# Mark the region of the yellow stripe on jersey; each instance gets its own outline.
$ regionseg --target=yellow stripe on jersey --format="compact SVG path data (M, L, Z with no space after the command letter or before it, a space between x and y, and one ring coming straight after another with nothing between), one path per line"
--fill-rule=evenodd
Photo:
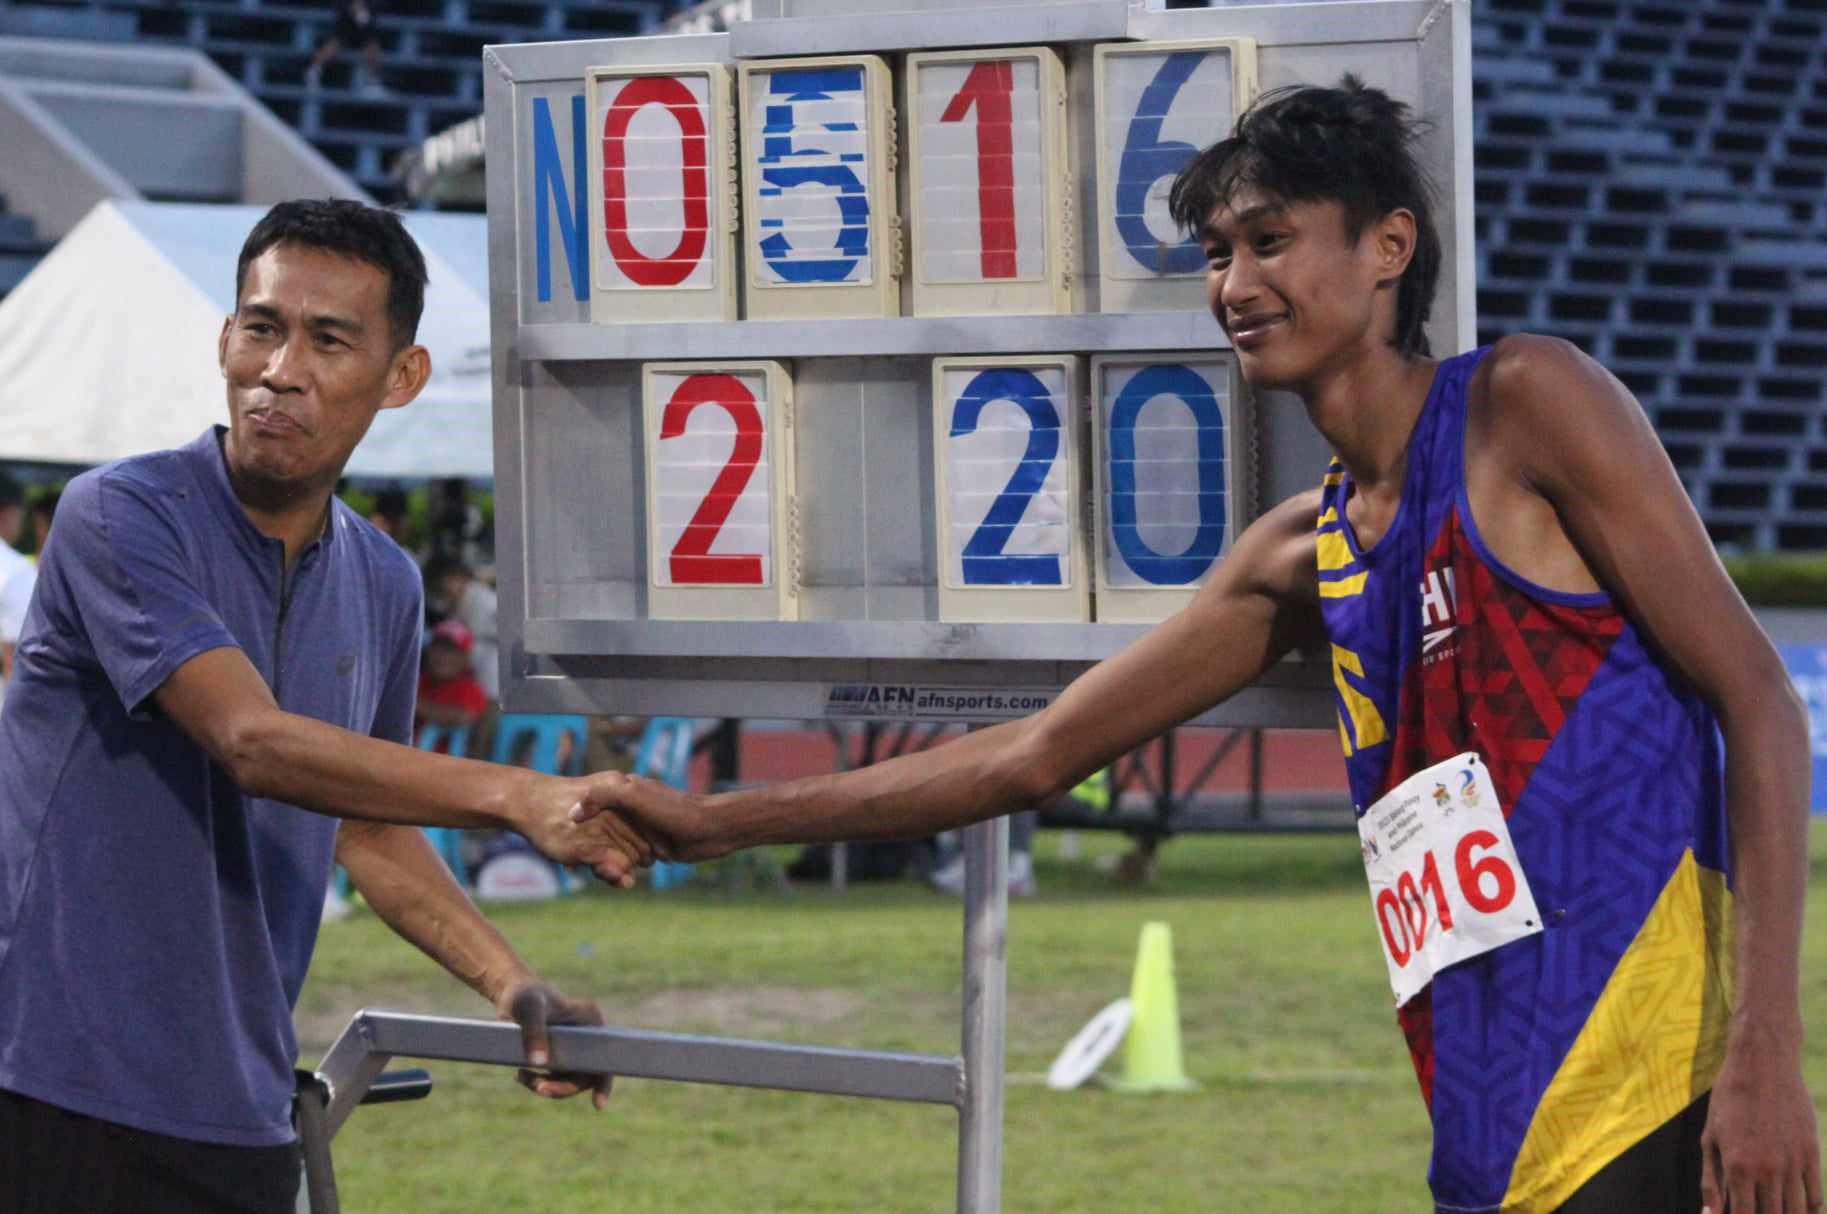
M1323 531L1316 534L1316 553L1318 570L1322 572L1343 570L1353 565L1353 557L1343 532L1342 531Z
M1519 1214L1544 1214L1559 1207L1606 1165L1711 1089L1723 1057L1732 982L1731 899L1723 875L1697 863L1690 849L1684 856L1608 981L1577 1039L1539 1102L1514 1165L1502 1210Z
M1346 737L1345 718L1341 717L1341 739L1346 757L1350 757L1354 752L1384 741L1388 736L1386 725L1375 703L1366 695L1348 682L1345 676L1346 671L1363 679L1364 671L1359 654L1332 643L1332 670L1334 681L1350 725L1350 736Z
M1339 598L1356 596L1362 592L1369 576L1367 571L1358 573L1333 581L1322 580L1318 581L1319 593L1322 598Z

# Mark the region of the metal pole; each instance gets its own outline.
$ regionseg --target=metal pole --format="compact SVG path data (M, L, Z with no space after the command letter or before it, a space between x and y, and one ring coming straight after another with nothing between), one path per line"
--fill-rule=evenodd
M1000 1214L1005 1060L1008 824L1005 816L967 828L964 833L965 891L962 1058L964 1091L960 1111L958 1214Z

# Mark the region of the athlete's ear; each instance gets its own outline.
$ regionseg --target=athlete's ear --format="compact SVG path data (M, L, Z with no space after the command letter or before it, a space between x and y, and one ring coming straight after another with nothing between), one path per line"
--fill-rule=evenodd
M1414 214L1406 208L1396 208L1371 225L1366 234L1374 241L1372 251L1375 258L1379 287L1392 287L1400 281L1414 255L1417 239L1417 224Z

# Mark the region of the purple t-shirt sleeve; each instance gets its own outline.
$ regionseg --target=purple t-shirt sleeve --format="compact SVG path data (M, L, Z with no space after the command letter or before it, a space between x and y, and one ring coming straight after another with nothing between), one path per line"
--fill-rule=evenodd
M406 596L410 609L395 626L395 660L382 691L375 713L370 736L407 745L414 744L413 730L420 663L423 613L422 592L416 589Z
M128 476L104 475L76 483L60 502L57 543L48 548L41 576L57 579L61 606L74 615L91 653L129 712L137 711L179 666L202 652L238 643L197 584L192 553L185 547L183 522L165 500L170 491L148 486Z

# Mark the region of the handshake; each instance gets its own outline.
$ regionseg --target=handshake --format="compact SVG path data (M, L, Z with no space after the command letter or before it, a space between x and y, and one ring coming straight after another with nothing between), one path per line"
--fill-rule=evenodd
M658 860L695 861L720 856L734 849L719 837L701 799L656 781L615 771L577 778L541 777L507 823L552 860L568 866L588 867L605 882L625 888L633 885L636 872Z

